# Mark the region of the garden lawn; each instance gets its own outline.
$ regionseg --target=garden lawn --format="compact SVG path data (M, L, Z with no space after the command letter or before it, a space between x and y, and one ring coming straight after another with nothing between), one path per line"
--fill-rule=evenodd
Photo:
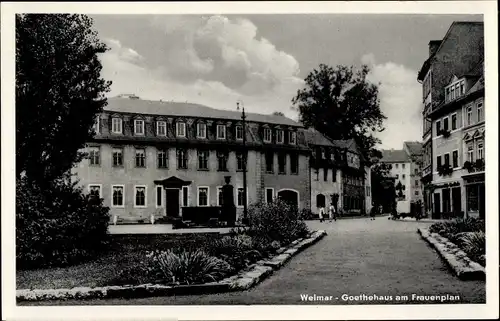
M120 235L112 236L112 243L109 251L94 260L76 265L65 267L61 267L45 268L33 270L18 270L16 274L16 289L48 289L82 287L96 287L109 285L110 281L116 278L121 271L128 267L135 266L145 259L146 252L158 249L164 250L179 247L185 248L192 247L196 248L221 236L217 234L189 234L187 235Z

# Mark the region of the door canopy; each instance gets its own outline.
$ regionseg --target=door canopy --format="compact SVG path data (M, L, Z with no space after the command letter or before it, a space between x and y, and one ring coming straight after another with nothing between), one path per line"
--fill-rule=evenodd
M154 183L158 185L162 185L165 188L176 188L180 189L184 186L187 186L191 184L191 181L186 181L174 176L169 177L169 178L161 180L155 180Z

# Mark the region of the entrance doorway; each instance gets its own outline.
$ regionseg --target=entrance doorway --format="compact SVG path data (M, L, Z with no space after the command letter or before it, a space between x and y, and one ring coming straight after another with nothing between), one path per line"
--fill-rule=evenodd
M175 218L179 217L179 210L180 206L179 199L179 189L166 189L166 214L168 217Z
M455 217L460 216L461 210L462 212L461 203L461 188L459 187L457 187L452 189L452 200L453 212Z
M278 198L279 198L285 202L293 206L298 207L298 203L299 201L298 196L298 192L291 190L282 190L278 192Z
M434 210L432 214L432 218L434 219L438 219L441 218L441 208L440 193L434 193Z

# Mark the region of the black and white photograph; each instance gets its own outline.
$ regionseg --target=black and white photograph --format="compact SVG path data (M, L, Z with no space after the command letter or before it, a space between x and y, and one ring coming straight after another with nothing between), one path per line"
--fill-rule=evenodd
M100 316L105 310L108 319L156 317L193 320L336 318L372 319L382 317L498 318L498 205L497 199L498 71L496 2L405 2L364 2L285 3L121 3L27 4L2 3L2 265L10 271L2 274L3 306L34 319L47 319L61 311L71 319Z

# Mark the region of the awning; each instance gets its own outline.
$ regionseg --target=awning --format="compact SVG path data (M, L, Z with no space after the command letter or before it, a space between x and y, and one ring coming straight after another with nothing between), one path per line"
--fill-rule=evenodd
M191 184L191 181L186 181L174 176L169 177L169 178L161 180L155 180L154 183L158 185L162 185L166 188L177 188L179 189L183 187L183 186L187 186Z

